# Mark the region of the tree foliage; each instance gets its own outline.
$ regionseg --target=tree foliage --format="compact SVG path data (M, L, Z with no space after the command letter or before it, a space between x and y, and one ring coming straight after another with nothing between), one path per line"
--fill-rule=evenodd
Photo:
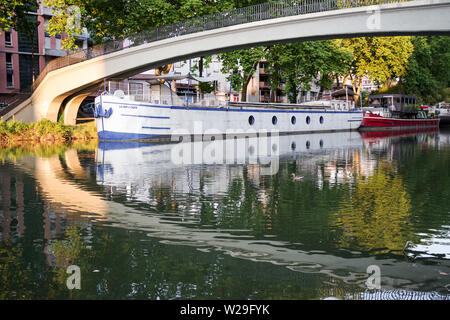
M97 42L113 38L124 37L156 27L185 20L191 18L224 11L237 7L249 5L265 1L211 0L174 0L170 1L160 0L117 0L113 1L105 0L44 0L44 4L52 8L56 15L49 21L48 32L52 35L66 33L66 37L62 41L65 48L70 49L75 49L75 37L85 27L90 33L91 37ZM74 14L75 7L80 14L80 28L75 29L68 27L68 22Z
M314 83L321 86L324 89L330 88L335 74L346 72L347 68L345 61L351 58L350 53L340 50L330 41L316 41L312 42L302 42L277 45L270 47L265 56L268 62L268 66L267 71L272 74L269 81L271 89L275 91L281 82L286 82L286 90L291 102L295 103L299 87L306 91L311 89L309 84Z
M276 91L279 87L280 83L286 83L286 91L290 98L291 102L296 102L297 93L299 88L306 90L310 90L310 84L314 82L324 88L329 88L332 83L333 75L337 73L341 73L346 71L346 64L343 62L351 57L348 53L338 49L331 41L317 41L315 42L303 42L277 45L241 50L220 54L219 57L223 64L222 72L232 74L229 78L233 83L233 89L237 91L242 91L242 98L245 102L245 94L248 84L256 70L258 63L265 59L267 66L265 71L270 74L268 82L272 93ZM274 101L274 94L272 94L272 101Z
M257 47L255 48L241 50L237 50L230 52L219 54L218 56L222 63L222 72L230 74L228 79L232 84L232 88L236 91L242 91L242 96L241 101L246 101L246 97L247 87L259 63L265 55L265 47Z
M26 18L27 12L34 12L38 9L38 4L36 0L0 0L0 35L4 31L11 29L15 29L17 31L22 32L30 30L33 26L30 23L29 19Z
M449 99L450 75L450 37L446 36L433 36L431 37L415 37L412 42L414 47L414 51L409 60L407 71L401 80L399 89L407 93L416 95L422 103L432 104Z
M349 72L347 76L351 78L355 93L359 96L361 92L363 76L365 76L374 81L380 85L390 85L392 80L404 75L408 65L408 61L413 51L413 46L411 41L411 37L365 37L363 38L355 38L336 40L337 45L345 51L350 52L352 57L347 63Z

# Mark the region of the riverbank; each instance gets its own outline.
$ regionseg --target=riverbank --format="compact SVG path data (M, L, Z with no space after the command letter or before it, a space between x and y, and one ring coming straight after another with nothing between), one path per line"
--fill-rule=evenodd
M45 119L38 122L32 123L25 123L18 121L0 121L0 147L10 147L16 145L21 145L25 143L54 143L59 144L68 143L76 141L92 141L98 139L95 122L91 122L86 124L82 124L77 126L67 126L60 123L50 121Z

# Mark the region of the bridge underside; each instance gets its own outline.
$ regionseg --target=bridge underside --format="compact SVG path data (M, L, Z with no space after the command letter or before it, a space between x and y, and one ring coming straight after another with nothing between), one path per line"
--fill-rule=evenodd
M39 85L30 99L4 116L5 121L14 115L16 119L26 122L38 121L43 117L56 122L61 108L65 102L65 124L74 124L78 109L83 99L91 92L95 92L105 78L125 78L161 65L216 53L258 46L299 41L372 36L439 35L450 35L450 0L425 0L366 7L338 10L272 19L186 35L141 45L105 55L50 72Z

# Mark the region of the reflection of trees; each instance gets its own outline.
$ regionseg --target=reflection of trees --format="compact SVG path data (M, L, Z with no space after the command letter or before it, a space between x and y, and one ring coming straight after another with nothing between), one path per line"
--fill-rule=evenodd
M403 249L406 241L410 240L404 229L405 223L409 221L411 206L411 200L409 195L406 191L403 179L400 175L396 173L392 165L382 162L372 176L366 178L362 177L358 177L355 189L342 203L341 208L335 216L335 221L332 223L340 227L339 246L365 250L381 249L386 250L396 250Z
M82 234L80 229L76 227L68 227L65 233L64 239L60 240L54 240L51 246L51 250L55 258L55 262L56 268L55 267L56 282L64 286L66 283L67 275L66 271L67 267L71 265L75 265L79 264L81 256L86 253L86 244L82 238Z
M28 285L32 277L32 271L26 268L21 258L22 254L22 250L19 248L12 245L8 241L0 242L0 282L1 286L0 295L0 300L11 299L31 299L33 295L32 292L32 288Z
M415 157L399 166L399 171L408 183L408 193L411 194L412 211L414 216L414 224L422 226L427 226L428 230L433 229L439 230L446 225L450 225L450 215L448 214L450 206L450 148L443 149L438 152L425 148L417 151Z

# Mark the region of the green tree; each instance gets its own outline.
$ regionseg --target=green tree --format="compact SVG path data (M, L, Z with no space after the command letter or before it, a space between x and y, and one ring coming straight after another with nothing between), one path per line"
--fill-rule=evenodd
M247 87L258 65L265 54L266 49L263 47L257 47L255 48L241 50L237 50L230 52L219 54L218 56L222 63L222 67L221 71L224 73L229 73L230 75L227 79L232 82L233 90L242 92L242 96L241 101L246 101Z
M450 70L450 37L446 36L432 36L430 37L414 37L412 41L414 47L414 51L409 60L407 70L400 83L400 90L406 93L416 95L422 103L433 104L450 98L447 90L450 86L450 73L447 71Z
M289 97L291 103L295 103L299 88L303 88L303 90L310 90L310 84L313 82L321 86L322 89L330 88L335 74L343 73L347 71L347 66L345 62L351 58L351 53L341 50L332 41L316 41L312 42L304 42L276 45L267 50L266 58L268 62L267 72L273 73L269 80L272 91L278 88L279 84L284 81L287 85L285 90Z
M38 4L36 0L0 0L0 34L4 31L11 29L15 29L17 31L24 31L30 28L29 22L26 18L28 12L36 12L38 8Z
M335 40L337 45L343 50L352 54L352 59L347 61L349 73L345 77L351 79L354 91L358 100L361 93L363 76L365 76L379 84L389 86L393 80L404 75L408 65L408 61L413 51L413 46L411 41L411 37L366 37L362 38L353 38L349 39Z
M72 50L76 48L75 43L77 34L81 32L82 28L87 28L92 38L98 43L108 39L114 39L125 37L163 25L173 23L200 16L229 10L237 6L252 4L253 1L211 0L174 0L170 1L160 0L117 0L113 1L105 0L44 0L44 4L52 8L55 14L50 21L48 27L48 32L52 35L65 33L65 37L62 41L64 48ZM73 15L73 8L78 8L76 12L80 14L80 28L68 28L68 23Z

